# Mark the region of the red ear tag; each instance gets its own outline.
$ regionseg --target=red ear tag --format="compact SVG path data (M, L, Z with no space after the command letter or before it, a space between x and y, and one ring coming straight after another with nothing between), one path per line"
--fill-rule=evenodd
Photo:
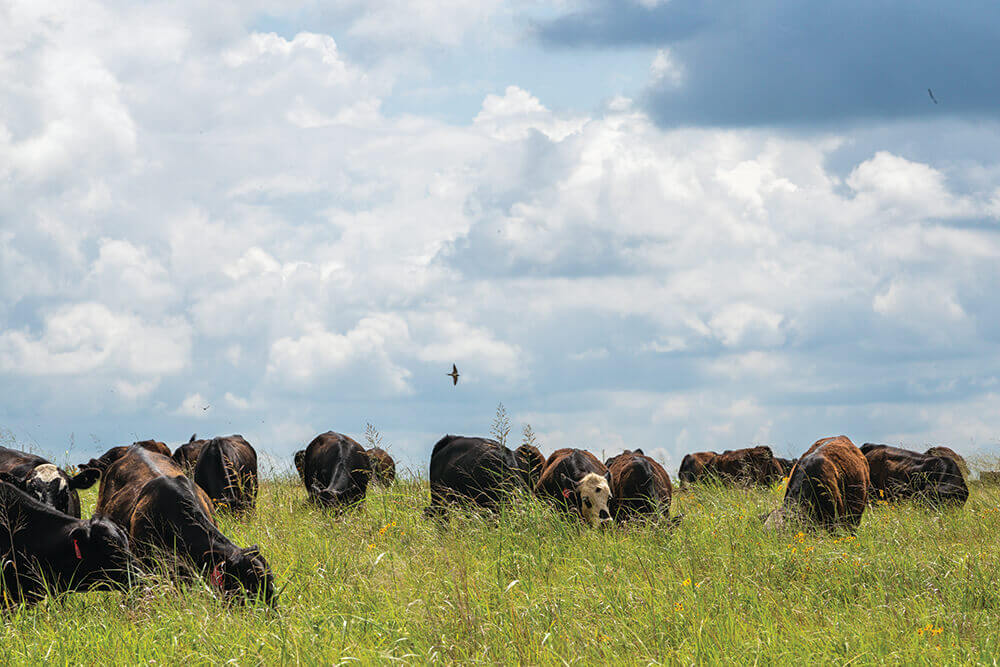
M562 489L562 494L564 498L568 498L571 496L572 492L570 489Z
M215 565L210 574L210 582L218 588L222 589L223 579L223 566L221 563Z
M73 541L73 545L76 557L78 560L82 560L82 554L77 540L75 538Z

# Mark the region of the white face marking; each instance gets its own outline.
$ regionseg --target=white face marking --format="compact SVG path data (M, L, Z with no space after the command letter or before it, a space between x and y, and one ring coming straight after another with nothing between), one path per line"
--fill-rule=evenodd
M35 467L33 477L47 484L57 479L59 480L59 488L64 489L67 485L65 478L61 477L58 467L52 464L43 464Z
M610 518L608 511L608 501L611 496L610 490L607 480L603 477L594 473L589 473L577 483L577 490L580 495L581 501L580 511L584 519L592 526L596 526ZM602 509L605 514L606 519L601 518Z

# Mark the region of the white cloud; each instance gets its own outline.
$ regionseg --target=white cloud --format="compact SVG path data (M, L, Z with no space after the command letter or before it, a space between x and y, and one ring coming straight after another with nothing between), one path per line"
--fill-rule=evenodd
M194 393L186 396L174 412L175 415L185 417L203 419L209 416L208 412L211 408L210 402L205 399L200 393Z
M229 392L225 392L224 399L228 405L238 410L244 411L250 409L250 402L246 399L237 396Z
M189 362L192 332L187 324L181 320L168 321L158 325L144 322L135 316L113 312L103 305L95 303L82 303L61 308L46 316L43 329L38 335L26 330L12 330L0 334L0 369L7 373L22 375L78 375L96 372L124 372L138 376L175 374L186 368Z
M483 102L481 110L475 118L475 125L482 128L493 137L507 141L523 139L533 130L540 132L553 141L560 141L581 129L586 120L582 118L561 117L551 112L534 96L519 87L511 85L506 88L503 96L492 94L487 95Z
M685 71L669 48L663 48L658 50L650 66L650 78L655 82L672 87L678 87L682 85L685 77Z
M880 433L984 435L987 419L961 429L962 396L983 396L995 376L1000 315L988 289L998 276L996 165L928 158L843 136L767 130L660 129L618 89L597 112L567 111L557 88L528 90L523 79L467 82L477 96L460 122L398 109L400 80L435 65L434 50L477 41L499 44L516 13L510 6L351 1L320 22L300 6L306 30L291 36L247 30L263 5L127 7L100 3L15 3L0 33L0 322L0 401L22 417L49 406L61 428L104 414L111 387L139 417L164 428L203 412L204 395L245 416L268 442L283 447L326 428L363 430L363 418L392 422L413 459L424 457L437 429L485 431L495 400L517 398L551 445L659 446L672 458L684 448L734 447L769 438L789 448L851 423ZM666 49L652 60L653 75L683 83L683 69ZM328 397L346 389L357 402L349 412L330 414ZM916 404L954 405L952 421L920 416ZM464 376L456 389L442 375L454 361ZM269 405L259 427L249 408Z
M395 315L379 314L361 319L354 328L343 334L333 333L317 327L311 327L298 338L280 338L271 345L267 369L267 373L289 387L299 391L307 389L316 383L352 379L356 387L371 387L380 393L393 394L406 394L412 391L408 383L410 371L394 362L390 354L395 347L408 341L409 333L405 321Z

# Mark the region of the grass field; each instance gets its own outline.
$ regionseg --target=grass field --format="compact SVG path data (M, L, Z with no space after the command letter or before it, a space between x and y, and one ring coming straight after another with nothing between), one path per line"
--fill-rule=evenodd
M75 594L12 614L3 621L1 663L223 663L245 664L381 662L512 663L801 663L805 660L853 664L991 661L1000 656L1000 486L975 486L965 509L936 514L910 504L868 510L857 536L796 533L765 534L757 516L779 503L780 489L750 491L705 487L675 495L674 508L687 516L676 530L646 525L600 532L582 528L529 498L497 520L473 515L458 516L444 529L422 518L428 495L426 482L402 482L387 490L372 489L363 510L337 518L307 506L299 480L288 477L263 484L257 512L243 521L221 516L222 530L241 546L259 543L283 590L276 611L225 605L202 584L179 589L164 578L127 594ZM94 505L96 488L84 493L85 517Z

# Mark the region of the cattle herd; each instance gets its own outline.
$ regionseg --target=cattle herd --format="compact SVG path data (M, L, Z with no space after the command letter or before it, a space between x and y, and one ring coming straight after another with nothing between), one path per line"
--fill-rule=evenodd
M240 516L254 508L258 489L258 466L256 450L240 434L200 441L194 436L172 453L164 443L152 440L116 447L80 466L74 476L37 455L0 447L0 560L3 607L34 602L51 593L128 588L150 570L168 563L168 573L178 578L204 577L222 597L274 605L277 597L272 570L257 546L239 547L219 530L214 514L220 510ZM869 502L915 498L934 505L964 504L968 497L965 461L946 446L920 453L886 445L866 444L859 449L845 436L817 440L798 460L780 459L764 446L722 452L701 452L685 455L677 477L682 485L711 481L738 486L767 486L788 478L783 503L761 519L766 529L780 529L790 520L832 529L855 531ZM669 517L673 489L668 471L640 450L627 450L602 463L592 452L560 448L546 459L536 447L527 444L512 450L492 439L447 435L434 445L429 464L430 500L425 516L444 521L454 506L478 507L495 513L518 492L531 493L594 527L651 518L675 527L682 517ZM363 502L370 482L388 486L396 479L395 462L380 448L366 450L349 436L329 431L319 435L292 458L310 503L339 512ZM83 521L77 490L92 487L101 481L93 517Z

